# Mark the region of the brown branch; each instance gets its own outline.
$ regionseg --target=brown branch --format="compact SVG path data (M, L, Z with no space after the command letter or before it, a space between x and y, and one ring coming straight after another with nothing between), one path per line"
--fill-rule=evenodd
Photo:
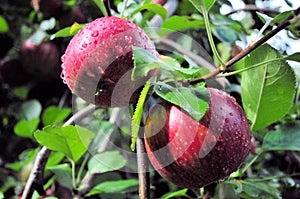
M147 155L145 149L144 141L143 138L139 137L138 137L136 142L137 152L137 162L138 170L139 188L139 198L142 199L149 199L150 197L150 185L149 168L149 164Z
M24 189L21 199L31 199L34 191L36 190L39 194L40 195L45 195L45 191L43 187L43 184L44 172L47 161L50 155L51 151L44 146L41 149L37 155L32 169ZM91 113L93 111L94 111L95 107L94 105L90 105L75 114L65 122L63 126L71 125L74 121L79 120L85 117Z
M42 148L37 155L31 172L25 187L21 198L24 199L31 199L32 196L34 191L36 190L39 194L40 195L45 195L46 193L43 187L43 183L44 169L51 152L50 150L45 147L42 147Z
M225 64L226 68L228 68L232 66L247 55L256 49L267 41L279 32L284 29L291 25L291 20L296 16L300 14L300 7L299 7L285 20L281 23L274 29L271 31L266 35L257 41L250 45L249 46L234 57L231 59ZM192 84L196 84L200 82L202 82L208 79L214 78L218 73L223 72L224 72L222 69L222 65L215 70L210 73L210 74L203 76L202 77L190 80L187 80L187 83Z

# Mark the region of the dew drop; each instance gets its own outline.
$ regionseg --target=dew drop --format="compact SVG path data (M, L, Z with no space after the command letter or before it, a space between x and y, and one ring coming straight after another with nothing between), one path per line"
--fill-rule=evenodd
M233 113L231 112L228 114L231 116L233 116Z
M116 50L119 55L122 54L123 54L123 50L122 46L118 45L115 47Z
M66 55L65 54L61 57L61 61L64 62L66 58Z
M229 118L225 118L225 122L228 123L230 122Z
M224 151L224 148L219 146L218 148L217 146L217 150L220 151Z
M65 75L63 70L60 74L60 78L64 80L65 78L64 77Z
M217 139L218 142L224 142L224 140L220 135Z
M97 30L94 30L91 35L93 37L97 37L99 34Z
M84 48L86 48L88 45L85 43L83 43L82 46Z

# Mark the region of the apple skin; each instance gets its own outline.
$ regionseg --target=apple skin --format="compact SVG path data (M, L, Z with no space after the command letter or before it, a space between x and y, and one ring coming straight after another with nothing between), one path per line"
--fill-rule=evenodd
M103 107L116 107L125 106L137 102L141 89L149 77L141 78L134 81L131 80L131 74L133 67L132 46L137 46L145 49L158 57L158 53L155 48L154 44L142 29L132 22L125 19L113 16L99 18L89 23L84 27L73 37L61 59L63 63L61 64L62 72L62 77L70 89L78 96L90 103Z
M248 120L247 120L243 110L235 100L235 99L225 92L215 89L209 87L210 97L209 107L203 117L199 122L195 120L187 113L179 107L165 101L160 104L154 105L150 110L146 121L145 132L145 146L150 161L157 172L163 177L180 187L196 189L218 181L227 177L242 166L245 159L248 154L251 147L251 133Z

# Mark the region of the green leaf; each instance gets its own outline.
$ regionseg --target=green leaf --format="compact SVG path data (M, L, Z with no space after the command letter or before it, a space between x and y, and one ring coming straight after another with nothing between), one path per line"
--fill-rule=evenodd
M256 12L257 15L262 22L266 24L271 22L273 19L273 18L268 16L268 15L262 13Z
M105 150L105 147L101 147L101 149L99 149L99 146L105 146L107 142L108 139L110 139L110 137L116 128L116 125L110 122L103 120L99 120L97 123L97 132L95 129L95 137L94 137L92 142L89 147L89 153L92 155L96 154L94 153L99 153L99 150Z
M281 23L287 19L292 13L294 11L290 10L288 11L286 11L279 14L272 19L271 24L272 25L274 26L279 24L280 23Z
M183 31L192 28L201 28L205 27L204 22L204 20L195 19L195 18L188 16L172 16L163 22L158 33L159 35L163 35L168 34L175 31Z
M29 91L28 87L26 86L19 86L21 87L17 87L12 90L13 94L19 98L25 100L27 98Z
M88 196L89 196L102 193L112 193L121 192L125 192L127 188L135 187L135 190L137 190L138 186L138 181L134 179L128 179L130 180L126 180L108 181L104 182L97 185L89 192Z
M165 194L160 198L162 199L169 199L175 197L186 196L186 194L188 190L186 187L185 189L183 189L173 192Z
M7 164L4 166L7 168L9 168L15 171L20 171L23 167L27 165L34 160L36 156L39 151L39 149L37 148L35 149L29 149L25 151L22 152L18 157L18 161L13 163Z
M202 13L202 5L200 1L203 1L201 0L189 0L196 9L201 13ZM204 2L205 8L207 11L213 6L216 1L217 0L203 0Z
M60 108L56 106L50 106L44 111L42 115L42 119L43 123L45 126L58 123L63 121L70 115L71 111L71 109L69 108Z
M145 10L147 10L159 15L164 19L162 20L165 20L167 16L167 10L162 6L158 4L146 4L141 6L140 6L135 10L132 12L130 17L132 17L139 12Z
M160 59L148 51L142 48L133 46L132 48L133 50L134 70L133 68L131 79L134 80L138 79L139 77L143 77L147 76L150 71L158 67L160 60Z
M102 12L104 16L108 16L108 14L104 4L103 0L93 0L93 1L101 11Z
M280 198L280 194L278 190L275 188L269 185L265 182L254 182L243 180L241 180L241 181L243 188L243 192L247 194L246 197L249 196L252 198L267 198L278 199ZM242 194L241 196L243 196Z
M17 123L14 127L14 132L18 135L22 137L32 138L34 132L37 128L40 121L40 119L38 118L33 118L35 119L27 120L22 120Z
M300 62L300 52L296 52L296 53L286 56L285 59L288 60Z
M134 114L132 118L132 124L131 122L132 131L131 148L132 151L136 150L135 149L136 140L138 135L140 124L142 118L144 103L146 99L150 86L150 81L147 81L139 97L138 104L137 102L136 108Z
M20 109L18 113L21 117L21 119L31 120L35 118L39 118L40 115L42 110L42 107L39 101L35 100L30 100L28 101L27 101L22 104Z
M68 27L65 28L58 31L52 35L50 37L51 41L52 40L56 38L63 37L70 37L76 35L79 30L87 24L79 24L75 22L72 26Z
M45 169L47 170L51 167L55 166L61 162L65 157L65 155L61 152L56 151L52 151L50 155L46 164L46 165Z
M280 60L276 62L270 62L259 66L247 71L243 72L241 85L242 89L242 101L247 117L252 123L251 127L253 131L263 128L282 118L290 109L292 107L295 91L295 74L289 65L284 60ZM250 54L245 60L245 67L250 67L253 65L273 59L282 58L282 56L278 51L266 44L260 47Z
M4 33L8 31L9 30L9 26L8 26L7 22L4 17L0 16L0 33Z
M159 69L158 72L160 72L161 71L165 76L166 72L168 72L174 76L171 77L186 79L199 77L206 73L207 69L196 67L191 66L190 68L183 68L177 60L167 56L162 56L157 57L146 50L142 48L137 47L133 47L133 51L134 67L132 74L132 80L138 79L138 78L147 76L149 73L155 69Z
M37 141L42 145L52 150L59 151L63 153L75 162L87 151L89 144L94 136L94 134L87 129L76 125L77 126L67 126L63 127L51 126L46 127L42 130L35 131L34 135Z
M242 191L242 186L241 182L239 182L236 180L226 180L225 183L231 187L234 191L236 195L240 194Z
M223 42L226 43L230 44L234 43L237 39L237 37L236 32L232 29L228 27L224 26L217 26L213 28L213 32L215 36Z
M91 174L102 173L117 170L125 166L127 161L126 160L120 153L119 151L106 151L95 155L89 160L88 165L88 170Z
M269 133L265 135L263 143L263 149L266 150L289 150L300 151L300 130L299 132L300 126L300 122L298 121L297 123L293 123L289 124L281 125L274 131L270 131Z
M205 113L208 108L208 103L210 99L210 96L208 90L204 87L190 88L184 87L180 87L176 88L162 82L158 82L154 87L154 91L162 98L172 103L181 107L197 121L199 121L203 117Z
M69 164L64 163L64 164L57 165L52 167L49 167L49 170L53 172L57 178L57 181L63 186L69 189L71 189L73 188L72 183L72 172L70 167Z

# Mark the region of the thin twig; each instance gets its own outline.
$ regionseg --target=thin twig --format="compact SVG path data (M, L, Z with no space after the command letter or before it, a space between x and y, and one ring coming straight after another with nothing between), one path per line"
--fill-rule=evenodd
M277 26L276 28L271 31L266 35L257 41L250 45L249 46L234 57L231 59L225 64L226 68L228 68L232 66L247 55L263 44L279 32L284 29L291 25L291 20L296 16L300 14L300 7L299 7L284 21ZM209 74L202 77L186 81L190 84L196 84L200 82L204 81L208 79L213 78L219 73L224 71L221 70L222 67L218 67L215 71L213 71Z
M49 156L50 156L51 151L46 148L47 147L42 147L42 148L37 155L31 172L25 187L22 195L22 199L31 199L32 196L34 191L36 190L39 194L40 195L45 195L46 192L45 191L43 187L43 181L44 169Z
M146 152L145 150L144 139L140 137L138 137L136 142L137 158L138 173L139 185L139 198L142 199L149 199L150 197L150 185L149 168L149 164Z
M259 8L257 6L253 5L245 5L245 7L243 8L234 10L226 14L226 16L234 14L238 12L245 11L256 11L264 13L270 13L279 14L280 12L276 10L273 9Z
M44 146L41 149L37 155L32 169L24 189L21 199L31 199L32 195L35 190L40 194L38 195L45 195L45 191L43 187L43 182L45 166L50 155L51 151ZM71 124L77 120L79 120L85 117L94 111L95 107L94 105L89 105L75 114L65 122L63 126L66 126Z

